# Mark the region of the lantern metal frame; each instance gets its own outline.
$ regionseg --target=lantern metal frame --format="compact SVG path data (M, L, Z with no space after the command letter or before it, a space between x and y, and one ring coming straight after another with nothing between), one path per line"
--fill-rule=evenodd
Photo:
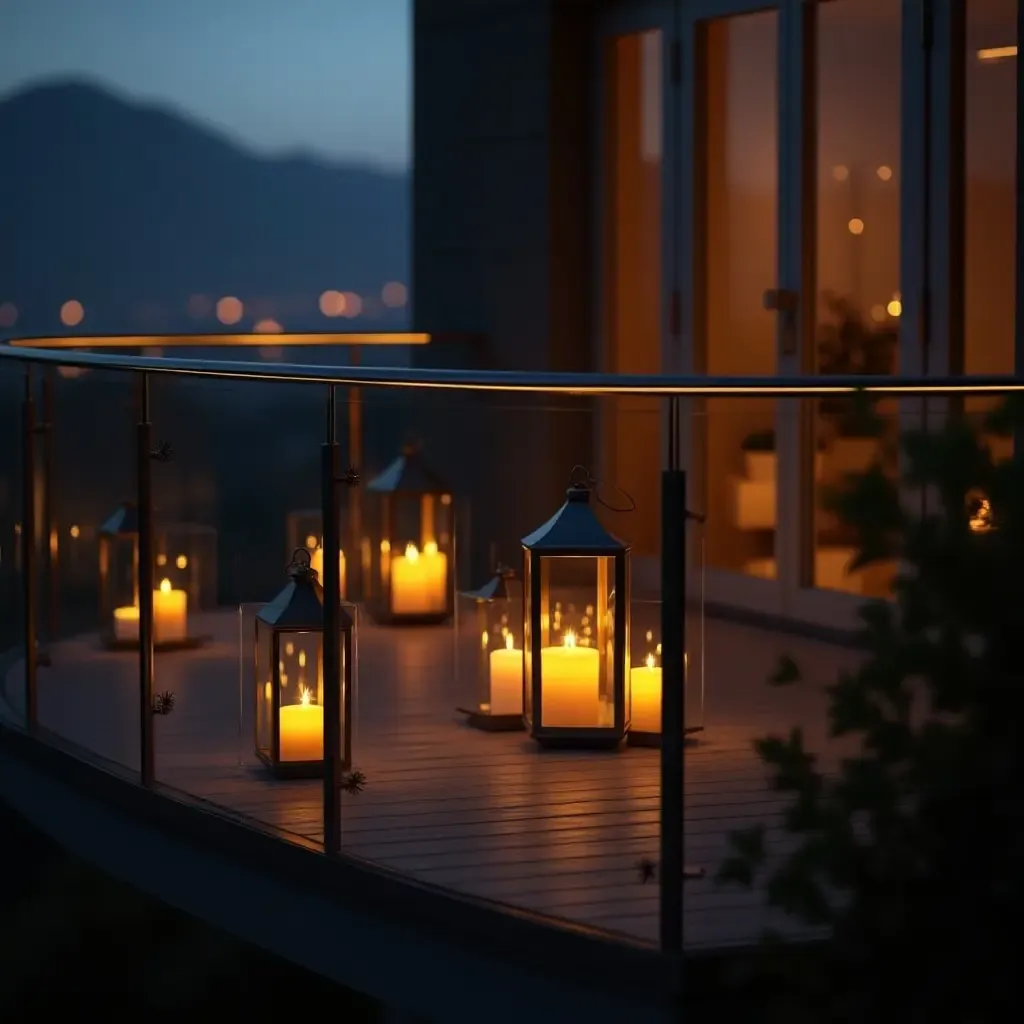
M526 729L524 714L525 700L523 693L525 674L521 659L520 697L521 707L517 714L492 714L493 698L490 659L492 648L477 641L476 637L489 636L494 632L491 627L491 611L500 602L512 612L520 611L519 621L522 628L522 597L512 593L511 583L518 582L515 570L499 565L489 581L477 590L459 593L459 598L475 603L472 612L477 687L485 689L487 701L478 700L474 707L457 707L457 711L466 716L468 726L489 732L503 732L522 731ZM456 607L455 656L456 673L460 672L463 659L461 645L466 639L463 634L464 624L459 622L458 603Z
M630 546L607 531L595 514L590 502L591 488L585 485L571 485L566 492L566 501L550 520L522 540L524 563L524 720L532 738L544 747L614 749L620 746L628 733L630 722L629 678L626 663L629 651L630 627ZM611 690L613 717L611 724L588 727L544 725L542 652L549 645L550 621L545 629L543 612L550 601L545 591L545 566L552 561L576 558L594 560L598 575L597 592L599 602L602 594L614 593L614 616L612 630L613 652ZM606 579L608 559L613 563L613 587ZM599 657L606 655L599 639Z
M257 758L278 780L323 778L325 759L286 761L281 759L281 642L290 636L316 634L319 639L319 659L322 666L324 642L324 591L311 564L309 551L298 549L289 568L290 581L274 598L255 614L253 664L254 698L254 747ZM342 673L336 684L341 687L341 767L348 770L352 762L353 693L355 676L356 608L342 601L339 617ZM265 700L264 690L268 682L271 689L269 712L270 749L261 742L260 707ZM261 632L264 628L269 631L269 680L261 672ZM326 717L324 717L325 733L321 746L326 754ZM325 706L322 691L318 705ZM331 685L325 677L323 686Z
M456 514L451 488L425 464L419 446L407 444L389 466L366 486L366 491L375 496L373 525L365 542L368 552L359 554L363 564L363 593L368 609L376 622L383 625L438 625L452 620L455 608L455 588ZM397 515L402 503L406 507L413 501L420 503L417 518L419 539L416 550L424 555L428 542L423 538L427 530L424 513L424 499L429 499L436 535L433 540L437 553L446 556L444 608L424 612L394 612L393 568L396 557L404 557L401 551L395 552ZM436 529L440 517L441 529Z
M286 532L287 550L290 554L301 547L310 553L315 569L316 555L319 550L322 560L323 542L322 511L318 508L289 510L286 517ZM350 591L350 578L353 568L352 553L346 550L345 516L342 512L339 516L339 537L342 538L341 553L344 559L345 570L341 576L341 595L343 599L355 596Z
M121 651L137 651L139 647L138 635L133 638L118 637L114 629L114 612L119 606L111 577L113 563L117 555L118 545L130 545L132 553L132 596L135 607L139 607L139 525L137 505L133 502L127 501L121 503L96 531L97 540L99 633L103 646L110 650ZM181 638L153 642L156 653L198 649L210 640L210 636L189 633ZM178 524L184 529L204 529L186 524ZM159 576L159 566L154 565L154 576Z

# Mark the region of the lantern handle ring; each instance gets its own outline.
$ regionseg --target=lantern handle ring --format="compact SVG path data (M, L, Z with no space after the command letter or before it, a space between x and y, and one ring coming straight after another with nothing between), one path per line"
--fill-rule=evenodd
M289 577L296 578L308 578L315 581L319 574L312 566L310 553L305 547L294 548L287 570Z
M635 499L621 486L609 481L604 481L594 477L585 466L578 464L570 470L568 487L582 487L592 492L597 503L614 512L627 513L634 511L637 507ZM624 499L624 503L620 505L614 504L602 497L601 487L609 488Z

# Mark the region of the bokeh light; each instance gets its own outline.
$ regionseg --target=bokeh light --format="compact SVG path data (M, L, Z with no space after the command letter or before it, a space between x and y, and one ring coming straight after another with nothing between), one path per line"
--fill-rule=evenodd
M60 310L60 318L62 323L66 326L73 327L79 325L84 319L85 314L83 304L77 300L72 299L63 303Z
M408 300L408 291L405 285L397 281L393 281L386 284L382 289L381 296L384 305L390 308L399 308L405 306Z
M225 296L218 300L216 308L217 319L224 325L233 325L238 323L242 319L244 312L244 305L237 297L231 296Z

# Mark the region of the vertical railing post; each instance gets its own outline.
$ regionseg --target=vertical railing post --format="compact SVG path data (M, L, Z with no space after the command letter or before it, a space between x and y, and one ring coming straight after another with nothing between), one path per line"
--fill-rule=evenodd
M328 856L338 856L341 848L341 824L342 740L341 723L343 702L340 642L340 539L338 505L338 444L336 438L336 390L333 384L328 386L325 441L322 446L321 479L321 504L323 539L324 601L323 631L324 715L324 755L323 800L324 849Z
M26 371L22 410L22 462L23 478L21 543L22 547L22 590L25 670L24 679L25 722L27 729L34 729L37 724L37 674L38 660L37 637L38 593L36 532L36 490L35 437L36 427L32 370L30 366Z
M362 490L357 487L349 487L347 497L348 528L346 542L348 549L346 564L348 600L364 600L367 596L364 590L366 584L363 576L362 543ZM348 466L359 468L363 466L363 411L361 391L357 386L351 386L348 391ZM359 366L359 348L352 346L351 366Z
M139 378L138 411L139 417L136 436L138 547L139 651L139 711L140 773L142 784L148 786L153 784L155 776L153 709L155 656L154 651L154 541L152 487L152 426L150 420L150 385L148 374L142 372Z
M42 479L43 483L41 536L42 545L44 577L46 581L46 605L47 611L45 635L50 644L55 643L58 637L59 593L59 546L55 523L54 500L55 474L54 470L55 424L54 377L53 367L47 367L42 377L42 421L43 457Z
M686 473L680 469L679 398L673 395L669 400L668 468L662 472L661 628L662 646L662 735L660 759L660 832L659 909L660 945L664 953L681 954L683 946L684 821L684 768L686 641L685 629L686 567Z

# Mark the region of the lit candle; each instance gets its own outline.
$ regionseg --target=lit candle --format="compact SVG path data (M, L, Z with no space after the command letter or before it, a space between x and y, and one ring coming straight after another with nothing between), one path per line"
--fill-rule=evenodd
M408 544L404 555L391 558L391 593L392 613L400 615L419 615L444 613L447 608L447 555L438 551L436 543L428 543L421 554L414 544Z
M117 641L138 642L139 636L139 608L133 605L115 608L113 613L114 625L114 636Z
M566 630L562 645L547 647L541 650L542 694L541 727L595 728L601 725L599 689L600 655L596 648L577 646L573 630Z
M173 589L169 578L161 581L159 589L153 592L154 612L154 639L156 643L163 643L184 640L187 636L187 593L183 590Z
M317 546L313 551L311 555L311 566L313 570L317 572L319 581L323 584L323 547ZM344 597L346 585L346 561L344 551L339 551L339 571L341 584L340 588L341 596Z
M490 698L491 715L522 715L523 673L523 651L514 647L513 634L507 633L505 639L505 648L490 652L489 658Z
M643 666L631 668L631 731L649 733L661 733L662 668L656 665L654 653L648 653Z
M280 758L281 762L314 761L323 760L323 745L324 715L322 706L312 703L310 690L302 689L299 703L281 707L279 716Z

